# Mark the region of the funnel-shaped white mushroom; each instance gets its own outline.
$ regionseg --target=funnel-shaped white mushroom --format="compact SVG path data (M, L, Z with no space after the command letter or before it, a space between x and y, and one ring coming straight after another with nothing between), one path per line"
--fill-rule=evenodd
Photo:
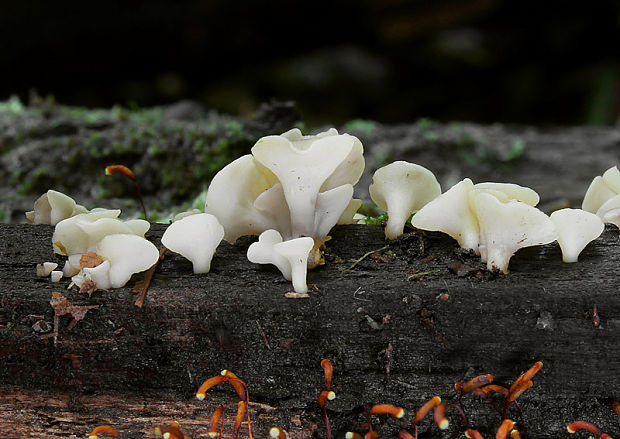
M96 253L103 258L104 262L93 268L83 268L83 274L74 275L72 279L79 287L87 280L96 283L96 289L120 288L125 285L132 275L146 270L156 263L159 258L159 253L156 247L149 241L142 237L131 234L115 234L104 237L96 246Z
M80 214L64 220L57 224L52 239L55 252L64 255L69 255L86 253L93 250L98 242L102 240L104 236L115 234L134 234L142 237L148 230L150 225L147 221L138 219L123 221L117 219L121 210L105 210L103 209L83 214Z
M328 135L313 139L303 140L302 144L294 144L284 136L269 136L261 138L252 149L254 158L277 177L282 186L284 194L291 216L291 229L293 237L306 236L315 236L316 212L317 199L320 189L327 179L350 154L354 144L354 137L346 135ZM341 206L333 206L333 210L339 209L340 213L336 218L334 225L350 201L350 198Z
M458 241L460 247L473 250L478 254L479 235L478 221L469 204L469 194L474 186L470 179L466 178L427 204L414 215L411 222L414 227L424 230L440 231L449 235Z
M26 213L27 220L28 219L36 224L50 224L54 226L63 220L71 217L77 214L88 212L85 207L77 204L72 198L60 192L56 191L50 189L35 201L34 206L34 210Z
M509 261L512 256L518 249L530 246L546 244L555 241L558 235L555 226L548 216L536 208L520 201L511 201L504 203L494 196L479 190L471 199L473 209L477 217L480 229L480 233L486 243L487 259L487 269L497 269L507 274Z
M163 245L172 251L180 254L192 262L194 273L209 273L211 261L216 249L224 236L224 229L215 216L203 213L188 216L171 224L166 230L161 239Z
M572 209L566 208L553 212L550 216L558 232L558 242L561 248L564 262L569 263L577 262L579 255L586 245L600 236L604 229L604 223L598 215L579 209Z
M441 194L440 186L432 172L421 166L403 161L396 161L377 170L373 176L373 181L369 188L370 196L375 203L389 215L385 231L386 238L394 239L403 234L405 223L411 214L417 211Z
M620 193L620 172L616 166L610 168L601 176L595 177L589 186L584 197L582 204L582 209L592 213L596 213L606 201Z
M293 286L297 293L306 293L308 289L306 283L308 255L314 245L314 240L309 237L303 237L289 240L283 242L280 234L275 230L268 230L259 235L259 241L252 244L248 249L247 257L252 263L269 264L277 265L276 266L287 280L292 280Z

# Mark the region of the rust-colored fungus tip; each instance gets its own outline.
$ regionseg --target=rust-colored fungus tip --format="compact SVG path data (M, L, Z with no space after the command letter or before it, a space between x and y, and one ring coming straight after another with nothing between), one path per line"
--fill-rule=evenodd
M479 432L476 430L469 428L468 428L465 433L465 436L470 439L484 439L480 432Z
M333 366L331 362L327 359L323 359L321 362L321 366L324 370L325 380L326 389L330 389L333 373Z
M327 390L323 390L319 395L317 399L320 406L323 408L325 407L327 401L335 399L336 395L335 392Z
M103 258L95 252L89 252L84 254L80 257L79 264L81 268L92 268L96 267L102 263L103 263Z
M377 432L373 430L370 431L369 431L364 435L364 439L375 439L379 437Z
M613 409L616 414L620 416L620 402L617 401L613 401L612 406Z
M246 411L246 402L244 401L239 401L238 404L237 413L235 418L234 427L234 438L236 439L238 437Z
M229 380L226 376L219 375L221 376L215 376L208 379L202 384L196 393L196 398L199 400L203 400L207 391L211 388L216 386L224 382Z
M247 399L246 388L245 383L236 375L232 372L226 369L221 371L221 375L228 378L229 381L237 393L240 399L247 402L246 399Z
M136 180L135 174L127 167L123 165L110 165L105 167L105 174L107 175L111 175L117 173L119 173L134 181Z
M377 404L370 408L369 415L384 414L389 414L395 418L399 419L403 417L405 412L403 408L398 407L388 404Z
M444 430L449 427L449 422L447 418L445 418L445 412L448 406L444 403L440 403L434 410L433 413L433 418L439 429Z
M612 437L605 433L604 433L598 438L601 439L613 439Z
M597 437L601 435L599 429L594 425L590 423L582 421L577 421L572 423L567 426L567 431L570 433L575 433L579 430L585 430L590 432L597 436Z
M404 431L400 431L398 435L398 439L415 439L415 437L411 434L408 432Z
M517 379L511 386L509 390L511 394L519 387L524 383L531 380L536 373L542 368L543 364L542 362L538 361L529 369L520 376Z
M421 420L435 407L441 404L441 398L438 396L434 396L428 401L417 411L412 424L415 425Z
M90 433L89 434L88 438L91 439L97 439L99 434L102 433L106 433L115 437L119 434L117 430L112 427L108 425L100 425L102 426L98 426Z
M516 429L512 429L510 432L510 438L513 439L521 439L521 437L520 432Z
M509 395L509 390L506 388L502 386L494 384L491 384L484 386L474 392L478 394L479 394L478 391L482 393L483 395L487 395L488 393L493 392L499 393L505 396Z
M467 382L459 389L462 394L466 394L470 393L474 390L483 386L490 384L494 380L494 376L490 374L480 375L475 377Z
M512 386L507 397L508 401L512 402L516 400L520 395L533 386L533 382L530 380L526 381L522 381L517 387L512 390Z
M270 437L276 439L287 439L288 437L287 433L285 431L280 428L276 426L275 426L270 429Z
M496 433L496 439L506 439L506 438L511 430L512 430L514 426L514 422L512 420L508 419L504 419L500 425Z
M188 437L183 434L179 428L178 422L173 422L168 426L159 426L155 428L155 432L156 436L160 436L166 439L185 439Z
M218 406L214 411L211 417L210 424L210 428L208 433L210 437L217 437L220 432L220 428L218 425L222 419L223 411L224 410L223 406Z

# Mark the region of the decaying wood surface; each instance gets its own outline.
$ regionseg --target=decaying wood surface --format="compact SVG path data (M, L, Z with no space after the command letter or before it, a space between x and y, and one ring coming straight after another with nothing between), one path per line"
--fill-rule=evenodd
M253 406L255 437L266 437L269 426L278 425L303 437L326 437L316 397L323 388L322 358L330 358L335 368L333 387L338 397L327 405L335 437L342 437L346 430L364 432L365 410L373 403L392 403L405 407L409 423L418 407L436 393L446 401L455 401L454 383L484 373L494 373L498 384L508 385L538 359L545 365L519 400L530 438L564 438L566 424L579 419L592 422L613 436L620 434L620 420L610 405L620 398L620 300L618 274L620 247L617 229L609 225L601 237L586 248L577 264L563 264L557 244L521 250L511 261L509 275L499 275L486 271L478 258L461 252L450 237L410 230L400 239L386 243L380 226L339 226L328 243L328 264L308 274L311 290L307 299L285 298L291 287L274 268L254 266L244 258L250 238L219 246L209 274L194 276L190 262L168 252L156 272L142 308L135 307L131 288L137 276L124 289L96 292L90 297L66 289L68 280L56 284L35 275L36 263L63 260L52 253L50 226L0 225L0 437L84 437L95 424L108 423L119 427L127 437L152 437L152 427L177 419L194 438L205 433L211 407L225 402L230 422L234 416L234 393L231 388L213 389L202 403L192 397L201 382L227 368L247 381ZM471 424L491 438L499 421L489 404L470 394L464 401ZM96 305L77 323L68 315L58 317L58 335L54 336L54 311L49 301L56 290L76 305ZM441 435L429 419L421 423L420 437L451 437L459 428L457 412L448 412L453 427ZM395 437L400 423L376 418L382 437ZM154 225L148 236L157 246L165 226Z

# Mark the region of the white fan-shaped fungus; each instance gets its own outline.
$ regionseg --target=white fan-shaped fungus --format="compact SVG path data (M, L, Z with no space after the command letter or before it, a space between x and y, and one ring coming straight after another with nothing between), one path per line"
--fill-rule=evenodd
M119 288L125 285L132 275L147 270L159 260L159 251L151 242L142 237L131 234L112 234L104 237L96 246L96 254L102 258L103 263L91 268L83 268L81 274L76 275L71 279L81 288L86 281L96 284L94 288L99 289Z
M582 203L582 209L592 213L596 213L606 201L619 194L620 194L620 172L616 166L610 168L601 176L596 176L588 187Z
M180 254L192 262L194 273L209 273L211 262L216 249L224 236L224 229L215 216L204 213L200 213L187 216L177 221L168 226L161 239L163 245L172 251Z
M469 204L469 194L475 185L470 179L466 178L427 204L414 215L411 222L414 227L424 230L440 231L449 235L458 241L460 247L473 250L477 253L479 252L479 229L477 219Z
M486 244L487 262L487 269L497 269L507 274L509 261L512 256L518 249L530 246L546 244L555 241L558 235L555 226L548 216L536 208L520 201L513 201L503 202L493 195L480 190L471 199L472 206L478 220L481 236Z
M308 290L306 282L308 256L314 245L314 240L309 237L304 237L283 241L282 237L278 231L271 229L264 232L259 235L259 241L252 244L248 249L247 256L250 262L262 264L272 264L276 266L287 280L292 280L293 286L296 293L307 293Z
M60 192L50 189L35 201L34 206L34 210L26 213L26 218L36 224L50 224L54 226L63 220L78 214L88 212L85 207L77 204L72 198Z
M567 263L577 262L579 255L586 245L600 236L604 229L604 224L602 219L598 216L584 210L566 208L553 212L550 216L558 232L558 242L562 251L563 261Z
M373 181L369 188L369 192L372 199L380 208L387 212L388 218L385 233L387 239L394 239L403 234L404 226L410 215L420 209L441 194L440 186L432 172L421 166L403 161L397 161L378 169L373 176Z

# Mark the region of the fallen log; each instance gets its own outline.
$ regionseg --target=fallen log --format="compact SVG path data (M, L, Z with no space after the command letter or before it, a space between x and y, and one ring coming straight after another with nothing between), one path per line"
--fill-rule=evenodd
M96 292L89 297L67 287L68 279L56 284L35 275L36 263L63 260L52 253L50 226L1 224L0 237L0 437L42 437L65 437L71 433L81 437L99 423L121 426L127 437L140 437L159 424L176 419L195 437L205 434L210 408L225 402L229 419L233 419L235 402L233 389L213 389L202 404L192 397L205 379L229 368L248 383L256 436L265 437L271 425L278 425L303 437L326 437L317 398L324 385L320 359L329 358L336 368L332 387L338 398L328 403L328 412L336 438L351 430L365 433L366 410L372 403L392 403L405 408L410 423L416 410L434 394L449 402L458 400L453 384L487 372L495 375L495 383L508 386L537 360L545 365L519 400L529 438L558 438L572 420L588 420L613 436L620 431L611 403L620 399L620 351L617 333L620 329L620 300L616 270L620 251L617 228L608 226L602 236L587 247L576 264L563 264L557 244L520 250L511 261L509 275L488 272L478 258L461 251L451 237L408 229L404 237L386 243L380 226L338 226L328 243L327 264L308 274L309 298L286 298L292 287L275 269L250 264L244 256L251 237L232 245L221 243L209 274L193 275L191 263L169 252L156 270L142 308L135 306L130 284L118 290ZM473 394L463 398L469 420L486 438L494 435L500 419L489 404ZM57 317L50 303L53 292L60 292L75 306L93 306L79 322L68 314ZM420 424L420 437L449 437L462 429L456 412L447 411L453 425L443 434L427 419ZM383 437L393 437L408 424L381 418L375 426ZM158 245L165 226L155 224L147 237Z

